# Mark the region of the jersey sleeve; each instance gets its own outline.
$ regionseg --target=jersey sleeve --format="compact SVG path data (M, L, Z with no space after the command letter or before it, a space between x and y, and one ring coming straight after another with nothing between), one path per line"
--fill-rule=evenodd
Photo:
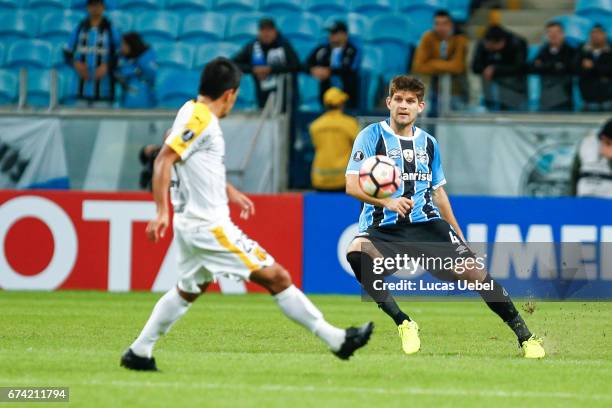
M179 111L169 134L165 141L165 143L180 156L183 161L187 160L192 153L201 145L201 138L205 137L204 132L210 123L212 115L205 105L189 101Z
M446 184L446 181L442 166L439 146L437 140L432 137L433 142L434 146L434 157L432 163L432 189L436 189Z
M346 174L358 174L363 161L368 158L375 155L376 147L376 134L374 131L374 126L372 125L362 130L357 136L353 144L353 147L347 168Z

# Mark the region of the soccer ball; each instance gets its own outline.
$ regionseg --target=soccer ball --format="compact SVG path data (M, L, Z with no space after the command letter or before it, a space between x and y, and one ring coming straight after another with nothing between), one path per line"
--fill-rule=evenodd
M399 189L400 185L400 176L401 172L393 160L386 156L382 155L376 155L368 158L362 165L360 169L359 176L360 185L362 189L367 195L378 198L382 198L389 197Z

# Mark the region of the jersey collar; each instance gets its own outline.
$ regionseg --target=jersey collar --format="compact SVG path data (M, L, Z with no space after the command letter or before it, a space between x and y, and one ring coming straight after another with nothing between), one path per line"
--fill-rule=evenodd
M388 133L392 135L401 140L412 141L419 137L420 135L420 129L414 125L413 126L413 136L409 137L397 135L389 125L389 120L391 119L387 119L380 122L383 129Z

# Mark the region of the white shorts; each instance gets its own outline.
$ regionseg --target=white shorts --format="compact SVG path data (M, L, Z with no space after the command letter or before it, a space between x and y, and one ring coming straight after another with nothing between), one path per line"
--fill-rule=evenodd
M251 273L271 265L275 262L274 258L261 248L258 243L250 239L229 219L216 224L205 224L179 216L175 216L173 221L174 227L174 236L178 250L178 269L179 275L178 286L182 291L190 293L201 293L199 285L209 282L216 281L217 276L225 276L239 280L248 280Z

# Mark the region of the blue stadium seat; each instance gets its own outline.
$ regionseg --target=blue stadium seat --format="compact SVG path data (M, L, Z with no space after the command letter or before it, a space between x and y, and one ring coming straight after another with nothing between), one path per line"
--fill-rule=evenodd
M603 12L612 13L612 0L578 0L576 3L576 14L581 15L585 12L593 10Z
M58 104L68 106L75 104L77 100L78 88L80 81L74 70L68 67L58 68Z
M348 5L349 1L347 0L308 0L306 3L306 10L321 17L326 19L331 16L338 15L345 15L348 13L349 9Z
M194 65L194 69L201 69L211 60L219 56L230 58L234 56L240 49L240 45L228 42L220 42L218 43L214 43L204 44L199 47L196 53Z
M15 41L21 39L33 37L36 34L38 25L38 20L33 14L26 12L18 12L14 13L6 13L0 14L0 41L1 41L7 44Z
M43 11L61 11L65 9L65 8L69 6L65 0L27 0L27 9L38 12Z
M370 45L375 45L381 48L384 54L384 69L387 74L402 73L407 71L407 63L411 43L415 43L418 40L411 36L411 31L410 29L413 25L409 19L393 15L381 15L372 19L368 40Z
M70 3L70 8L78 10L85 11L86 7L86 4L87 0L71 0ZM119 0L104 0L104 4L107 11L114 10L117 8L118 4L117 4ZM70 0L65 0L68 1Z
M612 31L612 26L608 25L612 22L612 0L579 0L576 7L576 14L589 19L594 22L601 24L606 27L608 32Z
M238 12L253 12L258 10L258 2L255 0L216 0L215 5L215 11L225 13L230 13L232 14Z
M236 104L236 109L241 110L256 110L257 108L256 98L255 91L255 84L252 75L243 75L241 80L240 87Z
M16 9L20 8L23 1L24 0L0 0L0 12L9 11L15 11Z
M352 10L361 14L369 16L374 16L387 13L392 13L394 10L394 2L391 0L353 0L352 5Z
M291 40L291 44L294 49L299 57L300 61L305 62L312 52L317 46L321 44L321 42L317 40L311 39L302 39L296 38Z
M370 21L367 17L357 13L348 13L346 20L349 31L349 35L353 38L359 41L364 41L367 37L369 33L370 27Z
M64 12L50 12L43 15L39 29L38 37L54 43L67 42L72 32L83 18L83 14L70 11Z
M133 16L127 12L123 12L119 10L114 10L106 13L106 14L111 23L118 31L123 33L131 31L133 24Z
M160 68L191 69L193 65L195 52L195 48L193 45L176 42L174 43L162 44L156 47L157 63Z
M285 15L279 19L278 25L284 36L290 40L299 39L314 40L318 39L323 31L323 22L319 17L306 13L298 15Z
M398 8L400 12L407 12L409 13L417 9L433 10L434 11L441 9L448 9L448 0L411 0L409 1L398 1Z
M184 13L197 13L213 9L213 0L166 0L165 8L168 10Z
M303 73L299 75L298 80L299 93L300 97L299 110L303 111L315 112L323 110L319 98L319 81L310 75Z
M450 14L454 21L459 22L466 22L469 17L471 0L447 0L447 7Z
M51 79L50 74L51 71L47 69L29 69L27 77L27 105L37 107L45 107L49 106L50 100Z
M557 21L563 26L565 33L566 40L571 46L576 47L584 42L588 39L589 32L593 24L591 20L580 16L568 15L558 16L552 19L552 21Z
M188 15L183 21L179 39L184 42L196 44L200 44L207 41L220 41L224 39L224 35L226 30L227 20L225 16L218 13L210 12L208 13Z
M192 99L197 96L197 85L199 82L200 71L190 71L171 69L159 69L156 84L156 94L159 107L165 108L176 109L180 108L187 100Z
M16 74L10 71L0 69L0 105L12 104L17 103L19 82Z
M527 75L528 97L528 110L532 112L536 112L540 109L541 86L541 79L539 75Z
M0 67L2 67L4 65L6 56L6 51L5 47L3 43L0 43Z
M272 15L278 15L294 13L299 13L303 12L302 1L300 0L261 0L259 9L265 13Z
M63 44L56 44L53 48L52 52L51 61L51 67L58 69L62 68L67 67L66 63L65 62L64 51L65 45Z
M227 31L227 40L241 44L243 44L254 39L257 35L258 29L258 21L264 16L259 13L238 13L231 17Z
M384 71L384 55L381 48L374 46L369 46L365 45L362 50L363 54L361 65L360 79L362 91L360 95L360 107L367 110L371 110L374 108L374 104L380 84L381 79L381 75Z
M158 10L162 7L162 2L158 0L117 0L117 8L126 11L134 12L139 13L145 11L149 11Z
M179 17L173 13L167 12L163 12L147 11L139 14L136 18L134 25L134 30L139 32L144 37L147 42L152 43L174 42L178 36L179 28Z
M46 42L38 40L20 40L10 44L7 55L6 65L10 67L43 68L48 68L51 66L52 46Z

